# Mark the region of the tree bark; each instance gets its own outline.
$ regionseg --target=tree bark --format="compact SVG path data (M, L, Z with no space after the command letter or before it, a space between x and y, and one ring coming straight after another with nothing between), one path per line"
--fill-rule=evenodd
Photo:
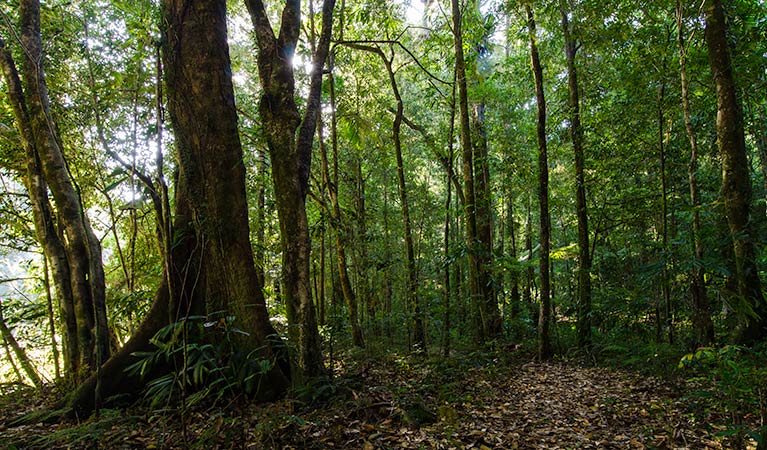
M756 261L753 224L751 220L751 199L752 195L742 116L742 109L737 96L728 45L724 11L721 0L707 0L704 4L705 18L706 22L705 35L709 53L709 61L716 85L718 110L717 117L717 140L722 167L722 192L730 233L732 237L735 260L738 296L743 303L739 311L740 321L733 333L732 340L742 344L755 342L767 336L767 305L763 296Z
M549 359L552 355L550 328L552 312L550 294L550 238L551 228L548 201L548 171L546 125L546 106L543 86L542 71L536 40L536 27L533 12L528 3L526 9L530 41L531 59L535 83L538 114L537 123L537 135L539 152L538 157L538 192L540 212L540 254L539 258L540 292L540 305L538 323L538 358L542 360Z
M310 284L310 251L309 232L305 206L311 162L312 143L316 128L316 112L320 104L322 72L329 49L335 0L324 0L322 10L322 25L318 47L312 58L309 92L303 119L300 114L295 99L295 85L293 60L301 28L300 0L288 0L283 10L279 35L275 36L262 0L245 0L254 26L258 50L258 68L263 91L260 103L260 113L271 157L274 188L280 225L283 256L282 278L285 289L285 300L293 331L293 338L299 348L295 381L300 386L305 380L325 374Z
M234 325L245 333L240 338L238 351L251 352L274 363L265 375L255 396L260 399L274 399L287 389L289 377L285 351L269 321L250 243L242 148L239 139L226 33L226 2L222 0L203 2L188 0L165 0L163 6L164 40L163 53L169 110L176 138L177 157L179 165L173 226L168 235L173 236L166 262L169 271L162 281L150 311L132 337L102 368L101 390L105 398L120 393L136 394L146 381L127 374L123 369L136 360L134 353L151 349L150 339L163 327L174 321L185 320L189 315L222 314L235 317ZM69 406L75 415L89 414L94 406L95 377L89 377L62 406Z

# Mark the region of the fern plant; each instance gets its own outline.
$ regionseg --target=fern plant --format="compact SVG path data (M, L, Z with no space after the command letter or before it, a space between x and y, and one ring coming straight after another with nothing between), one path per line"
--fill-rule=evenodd
M191 316L183 320L167 325L157 332L150 342L155 347L152 351L135 352L136 361L125 369L132 375L144 377L154 377L147 382L145 396L152 408L177 401L183 394L186 407L210 398L215 402L223 397L257 393L262 377L273 368L274 361L261 357L263 347L247 353L237 351L235 335L245 333L233 326L234 317L222 317L215 320L204 316Z

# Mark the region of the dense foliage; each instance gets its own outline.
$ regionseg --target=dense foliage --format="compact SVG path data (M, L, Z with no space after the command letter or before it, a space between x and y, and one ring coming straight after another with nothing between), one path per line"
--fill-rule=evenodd
M268 346L288 345L297 397L315 400L335 391L320 360L356 346L376 355L400 352L437 355L470 349L535 351L542 338L551 349L537 354L619 366L692 381L697 389L690 397L700 415L715 412L729 434L764 441L766 306L759 281L767 272L767 4L757 0L689 2L563 0L558 2L407 0L336 1L327 53L320 75L311 63L322 51L323 2L299 2L304 14L297 26L289 95L281 79L263 77L269 47L253 9L261 4L275 31L282 25L284 2L227 2L227 38L245 177L252 258L277 337ZM196 191L179 182L181 145L166 116L170 77L160 72L166 24L160 9L169 2L106 0L76 2L49 0L41 4L40 27L51 121L82 211L101 246L104 277L108 343L113 354L135 335L169 275L169 255L179 251L183 228L172 228L183 190ZM42 242L24 132L16 114L7 67L0 83L0 317L4 348L0 378L4 383L57 384L69 392L89 374L75 373L67 356L67 316L50 254ZM149 380L147 395L154 406L181 401L183 405L261 389L259 377L280 364L270 351L238 352L238 340L251 333L240 329L233 306L221 299L204 299L209 310L177 312L127 368ZM304 201L286 197L285 156L273 143L287 119L263 105L284 93L302 120L285 133L312 151L305 195L308 235L309 286L286 285L289 254L302 238L301 221L285 215L286 207ZM721 74L712 72L714 4L724 8L726 43L745 147L740 181L734 183L724 137ZM27 56L22 39L26 0L11 0L0 6L2 54L20 63ZM549 236L541 235L540 138L547 144ZM63 242L64 209L51 182L51 217ZM735 225L732 188L743 194L746 221ZM547 111L544 136L536 136L542 96L535 97L539 80ZM548 281L541 283L541 250L549 247ZM321 350L311 351L304 325L318 332ZM537 50L542 68L538 78L531 69L531 42ZM466 130L461 119L461 79L466 82ZM551 316L550 337L540 335L544 313ZM312 80L319 80L319 105L312 104ZM462 26L461 41L453 35L455 17ZM583 217L579 217L578 187L583 187ZM542 290L552 303L540 305Z

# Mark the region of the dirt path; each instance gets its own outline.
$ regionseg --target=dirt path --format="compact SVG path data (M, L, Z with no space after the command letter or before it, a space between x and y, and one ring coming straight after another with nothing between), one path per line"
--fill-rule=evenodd
M464 376L442 377L442 390L420 396L420 400L436 412L435 422L418 425L408 418L410 405L399 405L391 409L390 416L371 421L369 417L348 417L307 423L295 437L306 436L312 439L294 439L289 443L297 448L343 447L348 448L438 448L571 449L639 449L662 448L716 449L724 447L712 437L712 432L704 424L696 423L672 388L654 379L603 369L585 369L569 365L528 363L520 367L489 371L482 368L472 369ZM385 399L376 399L376 392L386 392L381 387L373 385L358 397L372 396L371 405L387 403ZM344 418L352 425L342 430Z
M189 448L306 449L589 449L717 449L728 448L707 424L697 422L676 387L652 378L601 368L584 368L562 363L536 363L512 364L489 361L478 363L463 361L429 363L395 356L349 364L336 385L320 386L306 394L327 395L326 401L316 401L312 407L293 401L284 401L268 405L250 405L240 408L220 405L187 413L187 440ZM19 448L96 448L108 449L117 448L184 448L179 417L172 413L152 413L139 407L125 411L107 411L99 421L90 420L80 424L35 425L22 428L8 428L0 425L0 448L15 442Z

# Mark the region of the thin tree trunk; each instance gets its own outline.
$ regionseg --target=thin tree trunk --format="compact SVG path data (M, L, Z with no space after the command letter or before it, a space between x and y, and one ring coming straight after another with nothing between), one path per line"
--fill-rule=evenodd
M389 213L389 198L387 186L389 186L388 179L388 171L384 171L383 196L383 205L384 245L384 262L383 266L384 274L384 331L390 343L393 339L392 313L393 285L391 273L392 265L392 255L390 234Z
M485 338L482 319L479 313L483 299L479 276L480 272L478 252L477 208L475 190L474 160L468 99L468 92L467 79L463 47L462 22L462 13L459 0L451 0L454 43L456 81L458 89L458 111L461 147L462 151L464 187L464 206L468 263L469 293L471 303L477 314L474 329L477 340L481 343Z
M510 276L511 291L510 295L511 311L511 318L514 319L518 318L521 309L520 306L521 299L520 286L520 271L517 266L518 262L517 237L516 232L516 221L514 211L514 198L510 193L508 201L507 218L510 241L509 256L513 265Z
M576 191L576 213L578 225L578 247L579 251L577 275L578 283L577 299L576 303L578 308L577 323L577 339L579 348L588 348L591 343L591 260L589 238L585 180L584 171L583 131L581 123L579 88L575 60L578 47L572 33L565 1L560 1L562 25L565 41L565 51L567 63L569 97L568 102L568 114L570 125L570 134L574 152Z
M664 309L665 324L669 343L673 344L674 340L674 328L671 307L670 281L669 277L668 260L669 256L668 245L668 202L666 169L665 124L663 105L665 98L666 85L665 81L661 81L658 97L657 121L658 125L658 141L660 161L661 195L661 256L662 262L661 287ZM665 70L660 74L661 78L665 74ZM663 66L665 68L665 60Z
M693 212L692 219L692 228L694 252L694 262L691 272L691 281L690 288L693 308L692 317L693 328L696 336L696 345L703 346L713 344L715 337L710 306L706 291L702 261L704 252L701 234L701 223L699 209L701 202L696 179L698 147L696 136L692 125L689 101L689 93L686 66L686 50L684 40L684 29L683 25L684 11L681 0L676 0L676 6L678 41L680 62L681 95L686 133L689 139L691 152L688 168L688 174L690 197L690 204Z
M478 269L479 285L482 296L480 307L482 332L486 340L492 340L500 334L501 328L501 318L497 300L497 294L492 277L491 272L493 261L493 233L492 206L490 190L490 173L489 169L487 136L485 128L485 104L481 102L473 105L472 112L472 124L476 138L472 142L474 146L473 152L475 173L475 193L478 241Z
M761 171L765 188L766 195L767 197L767 118L765 115L765 111L767 110L767 106L762 106L755 115L755 122L757 122L756 131L756 141L760 164Z
M53 302L53 298L51 293L49 269L47 257L43 254L43 267L44 275L43 280L46 299L48 318L49 331L51 335L51 347L54 369L55 378L57 381L61 379L61 375L60 360L57 340L56 337L56 324Z
M15 339L11 331L7 325L3 313L2 299L0 297L0 333L5 341L13 351L19 364L28 378L37 389L41 388L43 384L42 380L34 368L28 356L24 350Z
M8 361L12 368L16 377L19 381L19 383L23 383L24 378L16 363L12 355L10 346L7 339L3 335L3 339L2 339L7 361Z
M539 268L541 285L540 286L540 305L538 323L538 358L542 360L549 359L552 355L550 331L552 311L550 293L550 254L551 228L548 201L548 170L546 128L546 106L543 87L542 70L536 42L536 27L532 9L528 3L525 7L527 15L530 41L531 57L535 82L538 113L537 126L537 133L539 153L538 158L538 174L539 182L538 191L540 211L540 247Z
M257 182L256 193L257 206L256 219L256 243L254 252L257 275L263 288L266 284L265 270L266 260L265 254L266 250L266 239L265 235L266 221L266 185L267 169L266 156L263 152L259 151L257 156L256 173Z
M365 180L362 164L362 157L358 155L355 162L355 174L356 182L355 201L357 213L357 242L358 260L356 264L357 268L356 272L358 280L357 289L365 305L366 316L365 321L368 331L372 331L373 321L375 314L375 305L371 293L369 270L368 243L369 238L367 227Z
M323 182L327 188L331 204L332 220L335 230L335 242L337 257L337 263L342 295L349 311L349 320L352 333L352 341L355 346L363 348L365 344L364 337L359 322L359 310L357 298L351 284L348 274L346 251L346 238L347 232L338 200L338 150L336 104L334 75L331 69L329 82L331 113L331 149L333 153L333 176L331 180L329 169L329 165L326 148L323 141L322 130L321 112L318 111L318 123L319 145L322 167ZM331 67L332 69L332 55L331 57Z
M442 352L445 357L449 356L451 349L451 282L450 271L451 267L450 260L450 233L452 198L452 191L451 176L453 171L454 153L453 143L455 128L455 114L456 110L455 99L456 88L454 79L451 98L450 99L450 117L448 137L448 166L446 172L446 189L444 235L443 241L444 251L444 271L443 278L444 282L443 297L443 309Z
M407 287L407 299L412 312L413 342L417 347L419 351L426 351L425 331L422 307L417 290L417 274L411 221L405 176L400 132L401 128L404 106L397 84L390 60L379 49L378 53L383 61L389 76L390 82L397 104L396 112L392 130L397 166L398 188L403 217L406 249L408 278Z
M740 322L733 333L732 339L738 343L752 343L767 337L767 305L763 296L756 260L753 225L750 216L752 190L751 188L742 117L742 110L737 95L728 46L724 11L720 0L707 0L704 5L706 23L705 36L709 52L709 61L716 85L718 110L717 121L717 140L723 173L722 188L726 213L734 250L738 294L756 316L752 316L744 311L739 311Z
M533 239L532 214L531 195L528 195L527 202L527 217L525 237L525 250L527 257L527 265L525 285L523 295L523 302L526 308L529 308L533 302L533 297L532 293L535 276L535 270L532 264L533 258Z
M325 223L326 225L326 219L324 213L321 220L320 249L320 254L319 289L317 302L318 304L318 324L323 327L326 323L326 296L325 292L326 276L326 252L325 248L326 234Z

